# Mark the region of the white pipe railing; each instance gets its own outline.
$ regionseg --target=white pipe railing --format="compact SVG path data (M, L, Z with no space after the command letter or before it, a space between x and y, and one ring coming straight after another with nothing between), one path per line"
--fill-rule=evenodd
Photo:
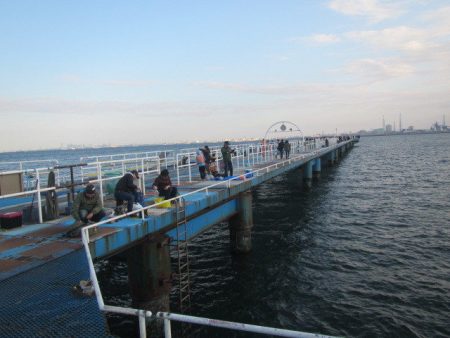
M215 182L205 187L177 196L173 198L156 203L142 208L138 210L131 211L125 214L119 215L99 222L94 224L88 225L82 229L89 229L97 227L101 225L106 224L112 221L116 221L129 216L139 213L148 209L156 208L161 205L167 202L171 202L197 193L199 192L206 191L212 188L222 185L226 186L228 189L231 188L231 181L237 181L242 180L241 176L250 175L257 176L261 173L265 173L269 172L274 169L290 164L295 161L304 159L310 156L313 157L319 154L327 152L331 149L335 149L339 146L335 145L335 146L320 149L308 154L299 154L288 159L268 165L268 166L257 169L254 169L248 172L227 180L219 181L213 181Z
M159 174L161 170L159 158L155 157L150 157L146 158L135 159L115 160L99 162L91 163L87 165L93 166L95 165L97 169L96 172L96 178L88 181L88 183L98 183L100 188L100 197L102 205L104 204L103 183L112 180L120 179L125 173L123 172L119 175L103 177L104 173L110 173L113 171L107 171L103 169L103 165L107 167L112 164L121 164L124 169L126 168L126 163L130 162L134 163L136 161L140 163L135 167L129 168L130 170L135 169L141 174L140 181L142 188L142 192L145 193L145 181L144 179L146 174L150 174L152 173ZM154 162L154 166L149 165L150 162ZM156 168L152 170L148 168Z
M52 166L56 166L59 165L59 161L55 159L44 159L42 160L36 160L18 161L0 162L0 168L5 167L13 167L18 165L18 169L9 169L6 171L12 171L10 170L17 171L32 170L37 169L33 166L28 167L30 168L25 168L28 164L39 163L49 163L51 167ZM1 171L0 171L2 173L6 173Z
M89 230L94 229L101 225L119 220L137 213L141 213L142 222L145 221L144 214L147 209L156 208L164 203L183 199L187 196L203 191L207 193L210 188L225 184L230 189L232 180L237 180L240 178L235 178L225 181L221 181L185 194L133 211L90 225L86 226L81 229L82 240L87 257L91 279L93 284L98 304L101 311L118 313L138 316L139 320L140 338L146 338L146 319L152 315L149 311L138 309L117 307L113 306L105 305L103 299L89 247L90 239ZM171 334L170 321L172 320L203 325L219 327L235 330L287 337L300 337L304 338L321 337L331 337L327 336L314 334L297 331L232 322L199 317L181 315L172 313L158 312L156 317L164 320L164 332L166 338L170 338ZM269 165L269 166L254 170L249 173L258 176L259 173L268 172L281 166L287 165L295 161L307 158L330 150L329 149L318 150L311 154L301 154L286 160ZM96 240L105 237L96 235ZM331 148L337 148L336 145Z
M110 161L125 160L147 158L152 158L156 157L160 159L161 164L167 168L168 166L173 164L175 157L176 152L173 150L154 150L156 151L126 153L106 155L99 155L80 157L80 163L89 162L101 162Z
M171 321L175 321L187 323L227 329L237 331L251 332L260 334L284 337L309 338L334 338L331 336L323 335L291 330L275 328L271 327L249 324L228 321L206 318L166 312L157 312L156 317L164 320L164 330L165 338L171 338Z
M0 199L2 199L25 196L34 194L38 194L37 198L39 218L39 222L43 223L42 207L41 192L56 191L56 187L42 188L40 178L42 174L53 169L51 168L37 168L35 171L36 178L38 183L35 189L27 191L0 196ZM276 150L276 144L267 144L264 151L265 155L261 156L257 154L251 156L259 156L255 163L262 163L270 161L274 159L274 149ZM96 183L101 182L102 184L107 181L116 179L122 176L104 177L102 170L98 170L99 178L89 181L89 183ZM143 191L145 188L145 183L144 178L146 174L155 173L160 173L160 160L152 159L156 161L157 165L155 170L147 170L141 171L143 186ZM257 170L251 170L248 174L254 173L258 175L261 172L268 172L273 167L277 168L280 165L285 162L279 162ZM329 138L329 147L323 148L317 148L320 150L312 152L316 154L321 151L326 152L331 149L335 149L338 145L336 139ZM220 181L205 188L197 190L198 191L204 190L207 192L212 187L213 187L225 184L229 189L231 180L224 181ZM215 153L217 165L219 169L220 153L219 149L215 149L212 153ZM233 158L235 161L241 157L245 160L245 154ZM103 186L100 189L100 194L103 204ZM191 163L188 157L189 169L197 164ZM179 166L176 166L177 172L177 176L180 177ZM143 168L142 164L145 159L140 159L140 166ZM352 141L345 141L338 144L340 145L344 143L350 142ZM192 179L190 169L189 171L189 178ZM257 152L263 153L259 147ZM300 159L304 156L302 156L292 159ZM165 201L155 205L156 206L168 201ZM133 214L136 212L132 212L124 216ZM99 163L108 164L108 161ZM248 151L247 153L247 164L248 162ZM239 179L239 177L232 179L235 180ZM14 171L13 173L21 172L19 171ZM109 161L113 163L118 161Z

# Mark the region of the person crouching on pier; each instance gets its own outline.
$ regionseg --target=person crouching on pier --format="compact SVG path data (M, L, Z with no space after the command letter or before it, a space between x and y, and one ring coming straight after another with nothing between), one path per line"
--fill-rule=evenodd
M71 213L76 222L76 227L70 231L69 236L75 237L80 235L80 228L90 222L99 222L102 218L106 216L101 203L100 197L96 191L95 186L91 184L88 184L83 192L80 192L77 196L72 206L72 211Z
M216 163L216 159L213 155L213 157L211 157L211 161L209 165L210 174L215 178L222 177L224 176L222 175L218 172Z
M116 185L115 189L114 196L116 200L116 206L118 207L124 202L122 201L127 201L127 212L131 212L133 209L133 204L136 202L140 203L141 197L140 190L138 186L134 184L134 180L139 178L139 173L135 170L130 171L132 172L127 173L120 179Z
M153 188L154 190L158 190L159 194L160 197L164 197L165 201L166 200L176 197L178 194L177 188L173 186L169 176L169 173L167 169L163 169L158 177L157 176L155 180L153 183Z

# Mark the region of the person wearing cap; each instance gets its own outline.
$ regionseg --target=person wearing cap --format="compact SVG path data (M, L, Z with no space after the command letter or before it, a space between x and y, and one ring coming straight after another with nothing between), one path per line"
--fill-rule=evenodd
M139 179L139 174L137 170L133 170L127 173L118 181L116 185L114 194L116 201L117 207L124 202L122 201L127 201L127 211L131 212L133 208L133 204L140 201L140 190L138 186L134 182L135 179Z
M236 152L234 150L230 148L229 143L229 141L225 141L223 146L221 149L222 157L224 165L224 177L228 177L228 172L229 170L230 176L233 176L233 170L232 159L231 154Z
M99 194L96 191L96 187L92 184L88 184L83 192L79 193L76 197L72 207L72 215L77 222L86 224L90 222L98 222L105 216L105 212L103 210Z

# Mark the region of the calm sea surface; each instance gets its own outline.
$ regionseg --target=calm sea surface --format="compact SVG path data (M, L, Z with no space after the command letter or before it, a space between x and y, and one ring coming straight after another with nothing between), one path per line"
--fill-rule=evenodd
M450 134L380 137L366 137L348 153L338 165L323 173L322 177L309 191L300 186L300 175L295 171L277 178L258 187L253 193L254 223L252 234L253 249L250 254L238 256L230 254L227 224L220 224L195 239L190 247L193 315L333 335L356 337L450 337ZM130 305L127 283L126 264L119 260L110 260L97 265L107 304ZM131 319L114 317L111 321L113 332L124 337L133 336L135 328ZM195 337L253 337L253 335L220 330L201 329L194 332Z

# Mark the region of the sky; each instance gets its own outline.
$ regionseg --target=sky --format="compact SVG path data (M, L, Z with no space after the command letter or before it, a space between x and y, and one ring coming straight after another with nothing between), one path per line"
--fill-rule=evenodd
M433 122L450 118L450 1L430 0L323 0L132 1L88 0L71 1L51 0L0 0L0 151L28 150L64 147L68 144L110 145L170 143L201 140L218 140L249 137L263 137L268 127L278 121L289 121L297 125L305 135L366 130L381 127L383 115L387 123L398 123L400 113L403 127L429 128Z

